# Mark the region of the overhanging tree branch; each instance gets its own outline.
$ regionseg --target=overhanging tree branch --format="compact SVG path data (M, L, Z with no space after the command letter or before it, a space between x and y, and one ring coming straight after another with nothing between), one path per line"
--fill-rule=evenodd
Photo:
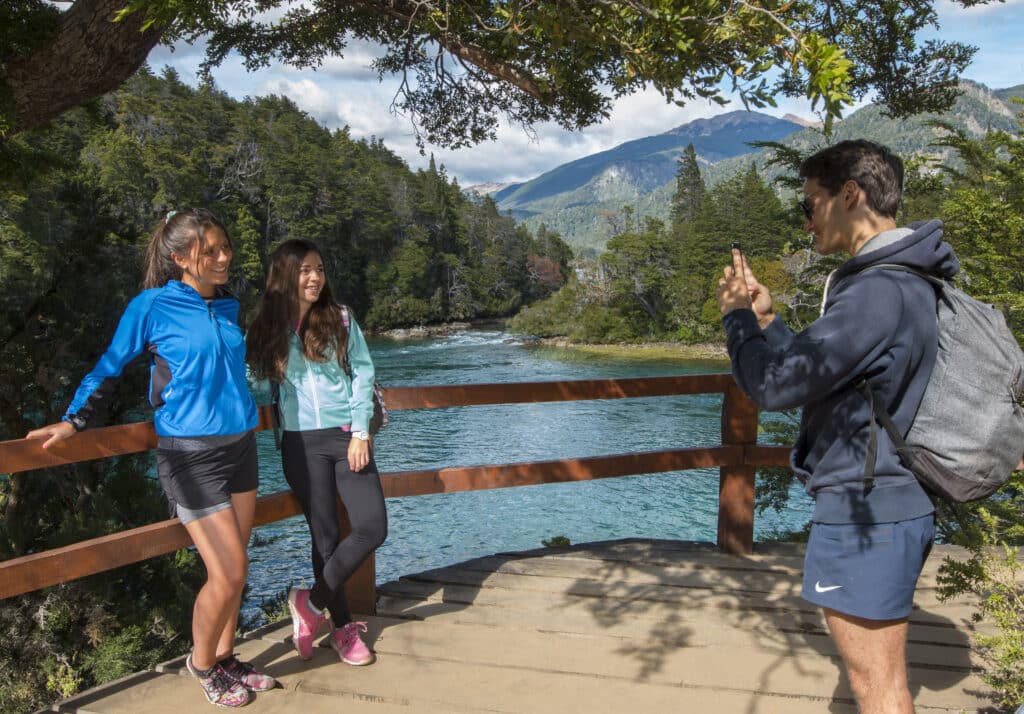
M131 13L117 23L113 19L125 5L126 0L77 0L61 18L60 26L56 33L27 55L11 59L0 57L0 80L5 86L14 111L9 133L15 133L47 123L66 110L117 88L140 67L161 36L162 30L155 26L143 30L145 15L140 12Z

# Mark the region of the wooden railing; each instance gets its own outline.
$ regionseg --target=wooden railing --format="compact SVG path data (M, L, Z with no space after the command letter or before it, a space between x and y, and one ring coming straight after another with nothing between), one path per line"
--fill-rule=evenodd
M388 388L384 390L388 410L414 409L537 402L672 396L723 393L720 445L524 463L453 467L434 470L382 473L384 497L394 497L521 486L713 467L720 467L717 543L725 551L737 555L753 551L754 473L757 466L788 466L788 448L756 445L758 408L739 390L728 373L671 377ZM175 518L62 547L0 562L0 599L32 591L176 551L192 543L180 521ZM37 442L24 439L0 442L0 473L14 473L146 451L157 446L151 422L86 430L44 451ZM348 583L347 592L355 612L373 613L375 597L375 568L372 556ZM301 513L298 503L289 490L258 498L254 525L271 523ZM260 408L260 430L270 427L269 407ZM347 533L348 526L342 506L342 525Z

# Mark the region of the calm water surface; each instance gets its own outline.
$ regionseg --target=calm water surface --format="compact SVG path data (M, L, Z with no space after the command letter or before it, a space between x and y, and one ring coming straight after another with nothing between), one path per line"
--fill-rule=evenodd
M543 539L565 534L573 543L627 537L643 537L714 541L716 532L718 469L701 470L474 492L388 499L389 537L377 554L377 582L495 552L539 547ZM565 458L718 444L721 396L711 395L473 407L391 412L389 425L376 439L376 461L381 472ZM500 330L461 331L449 337L412 341L377 340L370 343L380 383L388 386L510 382L676 375L728 371L727 363L702 361L642 361L582 356L570 350L533 345ZM248 617L259 617L259 604L294 585L312 582L308 532L301 516L258 528L251 552L250 590L243 609ZM756 516L755 538L804 523L812 505L808 497L796 495L789 511ZM260 432L261 494L287 489L271 433Z

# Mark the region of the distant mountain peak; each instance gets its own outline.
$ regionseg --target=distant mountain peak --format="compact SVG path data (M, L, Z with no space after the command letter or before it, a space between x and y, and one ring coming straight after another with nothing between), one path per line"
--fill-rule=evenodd
M824 124L820 121L814 121L803 118L791 113L787 113L782 117L783 119L803 126L807 128L821 128Z
M517 217L523 218L541 211L556 210L567 205L586 205L602 196L609 200L633 201L638 194L646 194L674 177L678 159L689 144L693 144L700 162L710 164L750 150L749 142L761 140L775 141L801 129L802 125L758 112L738 110L704 119L694 120L663 133L629 141L609 149L574 160L548 171L532 180L497 191L491 195L502 208L512 210Z
M484 182L486 183L475 184L467 187L463 190L468 193L472 193L480 196L493 194L515 184L511 182Z

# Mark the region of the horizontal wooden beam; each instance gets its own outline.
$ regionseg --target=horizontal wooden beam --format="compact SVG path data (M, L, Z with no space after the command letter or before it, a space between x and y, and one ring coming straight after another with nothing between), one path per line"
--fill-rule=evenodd
M749 466L764 467L777 467L790 468L790 454L793 448L789 446L774 446L748 445L745 449L745 465Z
M741 464L744 459L743 446L735 445L709 448L692 448L591 457L578 459L460 467L382 474L382 482L386 498L532 485ZM0 599L36 590L172 552L192 544L190 538L178 519L170 519L149 525L6 561L0 563ZM262 525L300 514L299 506L292 492L281 492L258 498L255 525Z
M647 378L554 381L525 383L453 385L384 388L384 395L389 410L561 401L665 396L723 392L732 382L731 374L718 374ZM38 440L18 439L0 442L0 472L8 474L142 452L156 447L156 437L151 421L85 430L43 451ZM270 406L261 406L259 412L259 430L272 428Z
M634 453L561 460L513 463L513 464L452 467L436 470L397 472L381 477L385 497L411 496L557 483L672 471L715 467L723 464L742 463L743 451L741 445L705 448L693 448Z
M395 387L383 389L388 408L396 410L480 405L651 397L713 393L723 393L734 381L729 373L690 375L661 377L538 382L424 386L420 387Z
M60 466L87 461L142 452L156 447L157 439L151 422L137 423L91 429L77 434L44 450L40 440L19 439L0 442L0 473L15 473L35 469Z
M40 440L18 439L0 442L0 473L11 474L36 469L60 466L89 461L144 452L156 448L157 439L152 422L139 422L127 424L89 429L78 433L44 450ZM269 407L260 407L257 430L272 428Z

